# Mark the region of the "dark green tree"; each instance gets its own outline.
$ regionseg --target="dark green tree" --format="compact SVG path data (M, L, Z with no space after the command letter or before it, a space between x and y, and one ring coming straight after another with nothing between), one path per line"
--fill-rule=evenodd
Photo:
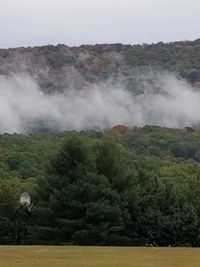
M35 241L38 239L44 242L87 244L121 244L126 239L123 235L125 224L125 220L129 218L127 210L122 210L121 198L106 171L102 172L97 168L97 161L92 152L91 145L87 143L85 139L81 139L74 135L66 141L58 154L52 163L52 167L47 178L41 180L37 189L38 202L35 211L35 215L38 219L35 227L32 228L32 234ZM106 170L107 166L100 166Z

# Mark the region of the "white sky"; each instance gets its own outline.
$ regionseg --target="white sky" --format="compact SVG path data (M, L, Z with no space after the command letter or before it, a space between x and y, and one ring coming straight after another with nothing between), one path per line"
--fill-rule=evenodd
M180 40L192 40L200 38L200 0L0 0L0 48L7 47L30 46L63 43L69 45L94 44L97 43L126 43L130 44L143 43L153 43L161 41L166 42Z

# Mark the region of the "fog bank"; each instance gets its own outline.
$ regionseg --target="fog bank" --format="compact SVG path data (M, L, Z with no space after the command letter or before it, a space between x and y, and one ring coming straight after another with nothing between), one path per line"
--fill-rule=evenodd
M9 77L0 76L0 133L29 132L39 130L60 130L73 129L78 130L92 128L106 128L111 127L117 124L125 124L131 127L134 126L156 125L175 128L179 128L187 126L198 126L200 123L200 94L197 89L193 89L190 85L171 74L159 73L154 79L150 81L144 77L142 82L143 86L136 91L126 89L119 80L115 83L110 81L89 86L81 90L66 90L62 93L47 94L42 91L35 80L27 74L16 74Z

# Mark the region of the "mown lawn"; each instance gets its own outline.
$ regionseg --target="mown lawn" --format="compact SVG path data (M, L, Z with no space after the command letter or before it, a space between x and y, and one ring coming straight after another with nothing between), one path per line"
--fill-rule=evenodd
M200 267L200 249L196 248L139 248L131 247L133 248L119 247L95 247L51 246L0 246L0 267L52 267L93 267L165 267Z

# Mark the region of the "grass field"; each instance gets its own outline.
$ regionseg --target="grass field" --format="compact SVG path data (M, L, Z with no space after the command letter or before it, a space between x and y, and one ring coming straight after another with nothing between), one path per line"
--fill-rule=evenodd
M0 246L0 267L62 267L128 267L200 267L200 249L196 248L143 248L99 247L89 247L55 246L57 247L49 246Z

